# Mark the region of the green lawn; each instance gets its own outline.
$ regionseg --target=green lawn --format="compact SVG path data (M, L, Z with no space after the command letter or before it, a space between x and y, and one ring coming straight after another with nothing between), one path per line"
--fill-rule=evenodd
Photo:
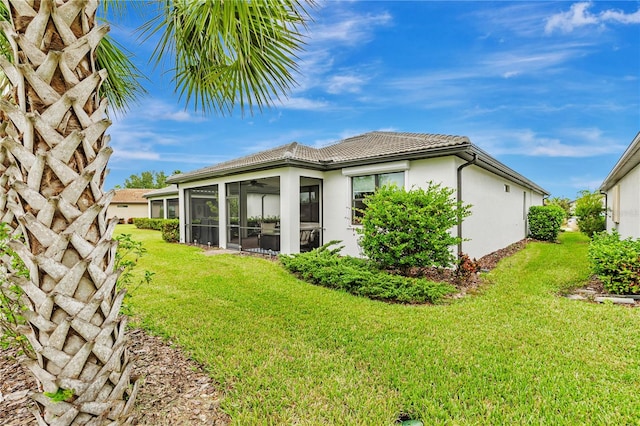
M203 365L226 393L221 407L238 424L308 424L389 425L405 414L429 424L610 424L621 425L640 424L640 309L572 301L555 295L560 290L583 283L589 274L586 256L588 241L577 233L562 234L562 244L532 243L527 249L506 260L488 276L492 283L480 294L446 305L430 306L389 305L306 284L290 276L275 263L258 258L229 255L205 256L197 248L163 243L158 232L137 230L129 225L117 228L143 241L149 252L141 261L141 266L156 272L153 283L136 289L131 300L146 329L170 337Z

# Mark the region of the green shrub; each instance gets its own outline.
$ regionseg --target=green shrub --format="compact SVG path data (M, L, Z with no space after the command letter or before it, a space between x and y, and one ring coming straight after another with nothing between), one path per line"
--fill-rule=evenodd
M161 231L162 229L162 225L165 221L174 219L148 218L134 218L134 225L139 229L149 229Z
M611 293L620 294L640 294L640 240L626 239L622 240L616 230L609 234L605 232L594 234L589 249L589 258L591 262L593 272L601 279L606 290Z
M578 219L577 223L580 231L587 235L591 238L593 235L606 229L606 225L605 208L603 204L603 195L597 192L593 192L586 190L584 190L579 193L580 195L575 204L575 214Z
M435 303L447 294L452 292L456 289L448 284L428 281L424 279L410 278L398 275L393 275L379 270L363 259L338 255L342 247L329 249L339 241L332 241L319 248L309 252L290 255L281 255L280 260L284 267L291 272L297 274L305 281L330 288L347 291L352 294L366 297L377 300L392 301L404 303L423 303L428 302Z
M360 244L367 257L378 264L381 269L392 268L406 271L413 267L448 267L455 264L456 258L450 248L460 242L460 238L452 235L450 230L470 214L470 206L459 203L452 198L453 190L429 181L427 189L413 188L408 191L392 186L383 186L364 200L366 208L362 210L362 228L357 230L361 235Z
M162 236L163 240L171 243L178 242L180 237L179 226L179 219L166 219L162 224Z
M578 218L577 224L581 232L592 238L596 233L603 232L606 228L606 218L603 216L586 216L586 217Z
M556 241L566 214L564 209L557 205L548 205L544 206L531 206L528 214L529 232L531 237L543 241Z

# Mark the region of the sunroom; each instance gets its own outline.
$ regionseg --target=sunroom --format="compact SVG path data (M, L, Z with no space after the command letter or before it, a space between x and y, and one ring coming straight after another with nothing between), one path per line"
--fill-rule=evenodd
M276 175L239 180L220 180L205 186L192 187L183 189L185 214L184 229L184 241L188 243L261 253L276 254L283 250L283 242L288 247L299 245L299 251L307 251L320 246L322 238L321 213L321 179L297 176L297 184L292 184L291 177L285 177L287 192L282 194L281 176ZM295 191L295 199L288 191ZM289 240L297 238L297 245Z

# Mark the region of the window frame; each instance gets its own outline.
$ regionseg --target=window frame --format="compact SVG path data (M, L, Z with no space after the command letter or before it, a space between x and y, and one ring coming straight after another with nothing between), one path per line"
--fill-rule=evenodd
M372 193L368 193L362 198L356 198L354 188L354 179L373 176L374 178L374 192L380 188L380 177L385 175L402 174L402 188L406 187L405 186L406 173L405 169L400 171L388 171L358 175L354 175L350 177L350 185L351 193L350 191L351 207L351 225L361 225L360 216L355 209L362 209L366 207L364 204L364 199ZM362 204L362 208L356 205L358 203Z

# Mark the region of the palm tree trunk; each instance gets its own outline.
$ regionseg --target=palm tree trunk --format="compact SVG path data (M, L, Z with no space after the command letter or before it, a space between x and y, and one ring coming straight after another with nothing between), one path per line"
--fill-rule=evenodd
M26 296L28 328L24 330L35 352L35 357L21 360L40 382L42 392L33 395L41 410L36 414L41 424L106 424L128 422L138 384L132 385L125 341L126 319L119 314L124 292L116 289L119 272L114 270L116 243L111 238L115 222L106 220L106 210L112 194L102 192L107 162L111 152L105 132L110 123L106 118L106 100L99 98L98 89L107 76L95 67L95 48L109 28L96 25L95 18L98 0L3 0L10 12L10 20L1 28L13 47L13 62L0 59L0 63L14 90L0 100L1 127L0 132L0 219L25 238L12 246L27 266L31 278L18 281ZM71 389L73 396L56 403L44 393L61 393Z

